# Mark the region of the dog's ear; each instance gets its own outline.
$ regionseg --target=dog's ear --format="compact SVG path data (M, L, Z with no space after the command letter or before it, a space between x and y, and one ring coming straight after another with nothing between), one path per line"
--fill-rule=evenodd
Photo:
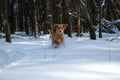
M55 24L54 23L53 28L55 28L60 24Z
M63 24L64 29L66 29L68 26L68 24Z

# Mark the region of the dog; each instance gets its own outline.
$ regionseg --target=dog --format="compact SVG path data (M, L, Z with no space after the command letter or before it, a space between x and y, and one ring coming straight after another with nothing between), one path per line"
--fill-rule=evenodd
M64 31L68 26L68 24L54 24L53 27L54 30L50 30L50 28L48 31L52 39L52 45L56 46L57 47L58 47L63 44L64 46Z

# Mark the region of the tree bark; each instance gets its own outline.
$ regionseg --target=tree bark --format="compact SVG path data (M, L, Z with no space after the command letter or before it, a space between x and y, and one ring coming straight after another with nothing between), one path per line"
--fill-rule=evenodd
M18 22L19 30L22 31L24 30L24 18L23 20L24 16L24 0L18 0Z
M90 39L95 40L96 40L95 28L94 30L93 26L92 21L89 13L87 7L85 3L84 5L82 1L81 4L82 8L83 6L84 15L86 16L86 20L88 23L87 27L88 25L89 27L89 29Z
M77 3L77 36L80 37L80 32L81 34L80 27L80 0L78 0Z
M14 34L16 30L15 21L15 16L14 5L16 0L11 0L13 1L8 0L7 6L8 4L8 11L7 9L8 13L8 16L7 14L8 18L9 26L10 26L10 30L11 34Z
M63 22L64 24L68 24L68 28L66 29L69 37L72 37L72 23L71 25L72 21L71 23L72 19L69 14L69 0L63 0L63 16L64 14L63 18Z
M35 8L35 4L34 0L30 0L30 5L31 3L30 7L31 5L31 21L32 31L35 38L37 38L36 29L36 16L35 18L36 14Z
M8 20L7 15L7 0L3 0L3 22L5 29L6 41L7 42L11 43L11 39L10 30L9 24L7 18Z
M99 38L102 38L102 23L101 22L102 16L101 12L102 14L101 7L102 7L101 4L101 0L98 0L99 4L98 2L99 14L98 12L99 16Z

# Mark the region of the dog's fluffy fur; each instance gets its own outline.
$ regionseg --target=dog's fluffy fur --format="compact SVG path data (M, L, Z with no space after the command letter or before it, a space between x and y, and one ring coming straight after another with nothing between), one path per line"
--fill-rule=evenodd
M50 33L52 40L52 45L56 45L54 46L58 47L62 44L64 44L64 31L67 27L69 25L65 24L54 24L53 27L55 31L51 30L48 30L49 34Z

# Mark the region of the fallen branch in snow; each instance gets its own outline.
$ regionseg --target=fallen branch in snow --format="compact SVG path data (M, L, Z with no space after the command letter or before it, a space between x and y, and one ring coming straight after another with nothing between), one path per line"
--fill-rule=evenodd
M120 32L117 33L117 34L106 40L108 41L112 41L120 38Z

